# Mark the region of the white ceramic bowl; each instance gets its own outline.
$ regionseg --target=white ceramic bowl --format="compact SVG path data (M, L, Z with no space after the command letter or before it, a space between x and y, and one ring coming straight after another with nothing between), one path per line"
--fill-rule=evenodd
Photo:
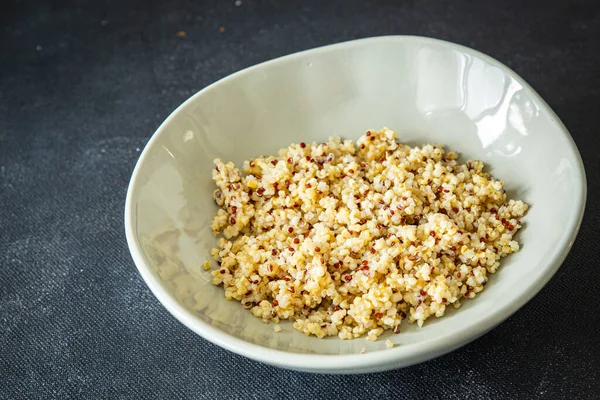
M126 199L125 226L130 252L145 281L163 305L184 324L209 341L241 355L270 364L303 371L335 373L372 372L412 365L456 349L490 330L520 308L540 290L562 263L574 240L583 215L586 192L585 174L579 154L569 133L551 109L525 81L496 60L471 49L451 43L419 37L381 37L338 44L287 56L240 71L202 90L176 109L159 128L143 151L133 174ZM201 268L215 242L208 227L217 208L212 199L211 163L215 156L238 163L254 156L273 153L293 142L325 141L332 134L356 140L365 130L387 126L400 132L400 140L410 144L441 143L469 158L484 160L495 177L505 180L508 196L524 200L531 206L518 237L523 249L506 259L478 298L464 302L464 306L440 319L430 318L422 329L407 323L399 335L388 332L377 341L308 338L284 322L282 333L277 333L235 302L225 301L221 288L211 285L210 274ZM391 338L397 345L388 350L383 342Z

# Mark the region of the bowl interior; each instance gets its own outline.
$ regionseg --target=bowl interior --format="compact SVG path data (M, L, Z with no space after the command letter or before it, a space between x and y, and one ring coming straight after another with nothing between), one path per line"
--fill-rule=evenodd
M406 37L392 37L351 42L293 55L248 69L210 86L187 101L157 131L137 165L128 198L131 214L125 217L131 225L133 245L138 247L145 262L138 266L161 301L167 296L183 305L187 311L174 313L190 327L221 345L233 337L268 348L297 353L357 354L365 347L370 351L385 349L386 338L404 347L443 338L459 337L466 340L478 330L480 334L511 314L542 287L559 266L560 259L572 242L582 210L585 183L578 153L562 124L536 93L520 78L499 63L470 49L439 41ZM523 200L531 205L517 239L523 248L505 261L478 298L464 302L463 307L440 319L430 318L422 328L403 323L401 334L386 333L375 344L362 339L348 341L308 337L293 329L290 323L282 323L283 331L278 334L234 301L225 301L221 288L211 285L210 274L201 268L217 240L210 234L210 222L217 208L210 197L214 188L211 178L212 159L218 157L238 163L261 154L272 154L294 142L324 141L332 134L355 140L367 129L377 129L386 126L399 131L401 142L410 144L439 143L462 154L462 160L477 159L484 161L492 175L505 181L509 197ZM489 315L500 316L492 322Z

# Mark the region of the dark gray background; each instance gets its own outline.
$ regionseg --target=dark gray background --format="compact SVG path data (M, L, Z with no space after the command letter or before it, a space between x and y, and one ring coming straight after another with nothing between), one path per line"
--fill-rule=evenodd
M600 135L600 14L598 1L495 2L493 7L482 1L329 2L312 0L275 2L246 0L238 7L229 1L2 1L0 9L0 398L165 398L183 397L207 399L312 398L348 399L357 398L598 398L600 387L600 337L598 260L594 245L599 242ZM471 344L439 359L403 370L364 376L318 376L268 367L224 351L200 338L170 316L152 295L136 271L126 245L122 222L126 187L139 152L161 121L187 97L219 78L259 62L313 47L352 39L385 34L417 34L454 41L489 54L517 71L545 98L569 128L583 156L589 183L587 210L578 240L562 268L537 296L503 325ZM186 38L177 37L177 31L186 31Z

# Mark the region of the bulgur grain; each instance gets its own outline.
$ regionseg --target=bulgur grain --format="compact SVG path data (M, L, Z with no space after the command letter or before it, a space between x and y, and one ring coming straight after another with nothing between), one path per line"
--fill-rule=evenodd
M214 285L223 285L226 299L235 299L264 321L293 320L295 329L319 337L337 335L344 340L367 335L367 340L375 340L387 329L399 334L403 318L421 326L428 317L442 317L448 306L460 307L462 298L472 298L483 290L489 274L497 270L503 257L519 249L519 245L513 238L528 207L523 201L507 200L502 183L483 171L484 164L476 160L460 165L454 152L445 153L443 147L430 145L411 148L396 141L397 133L385 128L379 131L369 131L355 142L334 137L325 143L302 143L280 150L278 157L260 157L244 163L243 173L232 164L216 160L213 178L217 186L213 198L221 208L212 222L214 235L223 234L212 253L221 268L212 272Z

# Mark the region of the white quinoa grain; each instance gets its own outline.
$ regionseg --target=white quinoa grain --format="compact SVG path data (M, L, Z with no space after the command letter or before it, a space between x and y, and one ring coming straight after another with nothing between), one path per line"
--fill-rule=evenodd
M232 163L216 159L212 175L217 187L213 196L220 208L212 223L213 234L222 236L211 253L218 266L212 273L214 285L223 285L225 298L236 300L264 321L293 320L295 328L307 334L321 337L337 335L344 340L367 335L367 340L375 340L387 329L397 332L403 319L421 326L428 317L443 317L448 306L459 307L463 298L473 298L483 290L489 274L496 271L502 258L520 248L513 238L528 207L523 201L507 200L502 183L483 171L484 164L476 160L460 164L455 153L430 144L412 148L398 143L395 131L384 129L380 131L369 131L356 142L333 137L326 143L295 144L279 151L278 157L261 157L243 162L243 173Z

